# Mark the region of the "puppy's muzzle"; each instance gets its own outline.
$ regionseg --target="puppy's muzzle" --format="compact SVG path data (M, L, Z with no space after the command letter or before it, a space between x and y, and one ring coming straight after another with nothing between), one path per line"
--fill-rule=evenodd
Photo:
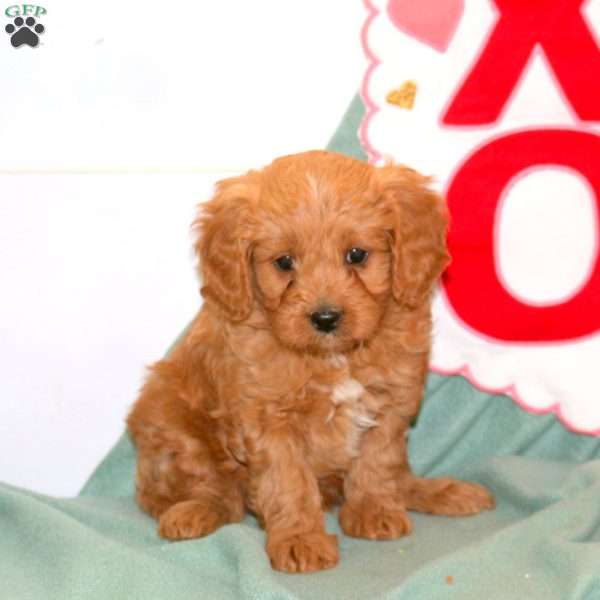
M310 320L313 326L316 330L325 333L333 332L337 328L342 317L342 312L329 307L328 307L315 311L310 316Z

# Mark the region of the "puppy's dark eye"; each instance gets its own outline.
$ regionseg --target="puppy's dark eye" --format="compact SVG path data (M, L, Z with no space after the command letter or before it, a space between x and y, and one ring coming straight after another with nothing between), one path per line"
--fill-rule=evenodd
M364 264L368 257L368 252L363 249L357 247L349 249L347 253L345 259L347 263L355 265Z
M288 255L285 255L278 258L274 261L275 266L281 271L289 271L293 270L294 266L294 261L292 257Z

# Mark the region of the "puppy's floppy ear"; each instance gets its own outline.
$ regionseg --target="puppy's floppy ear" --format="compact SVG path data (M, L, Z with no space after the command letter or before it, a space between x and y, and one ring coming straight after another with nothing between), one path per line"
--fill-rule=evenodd
M259 192L256 174L251 172L246 175L221 181L217 185L213 199L199 206L199 214L193 226L198 236L195 248L199 261L200 276L203 284L201 292L205 299L217 305L226 317L234 321L241 321L249 316L253 300L249 266L251 249L251 207Z
M392 214L393 224L392 236L393 274L392 290L395 300L400 304L410 309L416 308L427 299L435 282L449 262L446 241L448 222L448 214L446 205L442 197L428 188L429 180L413 170L399 165L389 165L375 169L379 188L380 199Z

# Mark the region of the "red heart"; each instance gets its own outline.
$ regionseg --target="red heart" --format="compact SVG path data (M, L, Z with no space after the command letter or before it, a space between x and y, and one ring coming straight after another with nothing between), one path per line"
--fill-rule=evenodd
M403 32L432 47L439 52L445 52L457 28L464 9L464 0L389 0L387 10L391 20L396 27Z

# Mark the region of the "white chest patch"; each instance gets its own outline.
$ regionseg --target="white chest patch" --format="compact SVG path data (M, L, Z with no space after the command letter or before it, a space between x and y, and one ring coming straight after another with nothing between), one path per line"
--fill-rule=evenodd
M364 397L367 393L363 386L355 379L349 378L335 386L331 395L331 399L334 406L327 420L329 421L336 415L342 416L350 420L352 426L348 434L347 445L348 452L353 456L358 455L361 436L367 430L377 425L373 415L367 408L364 402Z

